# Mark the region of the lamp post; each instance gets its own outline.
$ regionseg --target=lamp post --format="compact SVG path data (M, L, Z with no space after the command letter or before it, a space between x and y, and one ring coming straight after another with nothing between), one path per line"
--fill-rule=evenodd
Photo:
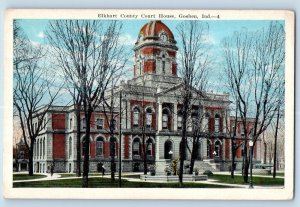
M249 188L252 189L253 187L253 181L252 172L252 168L253 164L252 163L253 149L253 144L254 144L252 140L249 141L250 151L250 181Z

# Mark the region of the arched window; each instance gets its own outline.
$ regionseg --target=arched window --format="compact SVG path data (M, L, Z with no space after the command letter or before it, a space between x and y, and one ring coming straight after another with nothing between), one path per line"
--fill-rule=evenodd
M116 156L116 147L117 149L116 145L117 141L115 137L112 137L110 140L110 155L111 157Z
M221 147L221 144L219 140L215 142L215 157L220 157L221 152L220 154Z
M132 153L133 156L137 156L140 155L140 139L138 138L136 138L133 140Z
M221 115L217 114L215 116L215 132L220 132L220 116Z
M198 107L193 107L192 114L191 112L192 126L193 130L197 129L199 125L198 116Z
M152 147L153 147L153 143L152 139L148 139L147 142L147 156L153 156L153 152Z
M152 120L152 112L151 108L147 108L146 113L146 126L147 128L151 128Z
M134 127L138 127L139 125L139 120L140 112L138 108L136 106L133 111L133 125Z
M172 142L169 140L167 140L164 144L164 159L172 159L173 153L173 149Z
M162 58L162 73L165 74L165 67L166 61L165 60L165 56L163 53Z
M69 146L69 151L68 149L69 153L69 158L73 157L72 156L72 137L69 137L69 144L68 142Z
M207 133L209 130L209 121L210 117L209 113L206 113L203 121L203 128Z
M98 137L96 140L96 156L103 156L103 147L104 139L102 137Z
M166 109L164 109L162 113L162 128L164 129L168 129L168 123L169 119L168 121L169 111Z

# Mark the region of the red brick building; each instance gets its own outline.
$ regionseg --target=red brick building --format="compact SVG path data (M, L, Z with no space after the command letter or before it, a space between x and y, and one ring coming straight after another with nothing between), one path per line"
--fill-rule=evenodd
M178 159L182 125L182 105L180 101L182 89L182 80L177 74L177 62L176 57L178 48L172 32L162 21L151 21L141 28L137 41L134 46L135 58L133 79L123 82L112 90L107 90L106 96L107 100L113 98L116 105L115 116L115 137L110 136L107 116L105 116L104 109L100 107L92 113L90 144L90 171L97 171L98 166L104 164L109 170L112 149L115 153L116 162L119 156L118 151L120 142L119 137L119 114L117 108L121 105L122 116L121 120L122 132L121 145L122 171L142 171L143 167L143 138L145 139L147 158L148 163L156 164L156 170L161 170L170 159ZM201 128L202 134L198 144L197 159L194 165L201 170L209 169L214 170L227 170L231 160L231 154L230 133L233 127L229 109L230 103L229 94L220 94L201 92L193 90L192 110L188 119L188 145L191 150L192 145L191 138L195 127ZM47 124L41 136L37 140L34 155L35 172L45 172L50 163L54 163L55 171L68 172L76 172L76 118L73 106L65 107L57 107L53 106L47 115ZM236 140L237 144L241 143L245 140L239 120ZM83 139L86 125L84 115L81 113L81 142ZM237 152L237 168L241 168L241 147ZM258 142L255 147L254 160L260 161ZM190 154L187 147L186 160L190 160ZM118 98L121 92L123 97L121 103ZM251 128L251 118L248 124Z

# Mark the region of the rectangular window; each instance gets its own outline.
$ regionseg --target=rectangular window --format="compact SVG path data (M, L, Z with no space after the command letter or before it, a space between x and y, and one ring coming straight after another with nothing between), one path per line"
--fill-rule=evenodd
M147 150L147 154L148 156L152 156L152 143L148 143Z
M133 124L134 126L138 126L139 125L138 121L139 123L139 112L135 111L133 114Z
M162 121L162 127L163 129L167 129L168 115L167 114L163 114Z
M147 113L147 117L146 124L147 128L150 128L151 127L152 119L152 114L151 113Z
M96 155L98 156L102 156L103 154L103 142L101 141L97 141L96 144Z
M133 145L133 155L139 155L139 142L134 142Z
M240 125L240 130L241 134L240 132L241 136L243 136L245 135L244 129L244 126L242 125Z
M182 116L178 116L177 119L177 127L180 131L182 128Z
M219 118L215 118L215 132L219 132L220 128L219 130L219 122L220 122Z
M103 129L104 127L103 128L104 124L104 120L99 118L96 120L96 128L99 129Z

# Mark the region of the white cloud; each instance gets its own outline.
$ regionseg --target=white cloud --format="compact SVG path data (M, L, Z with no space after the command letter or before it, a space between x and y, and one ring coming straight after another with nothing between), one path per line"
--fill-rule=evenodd
M121 35L120 38L120 42L125 45L135 46L134 45L136 41L136 38L134 38L129 34L123 34L125 35Z
M39 32L37 36L40 38L43 38L41 39L45 38L45 36L44 32Z

